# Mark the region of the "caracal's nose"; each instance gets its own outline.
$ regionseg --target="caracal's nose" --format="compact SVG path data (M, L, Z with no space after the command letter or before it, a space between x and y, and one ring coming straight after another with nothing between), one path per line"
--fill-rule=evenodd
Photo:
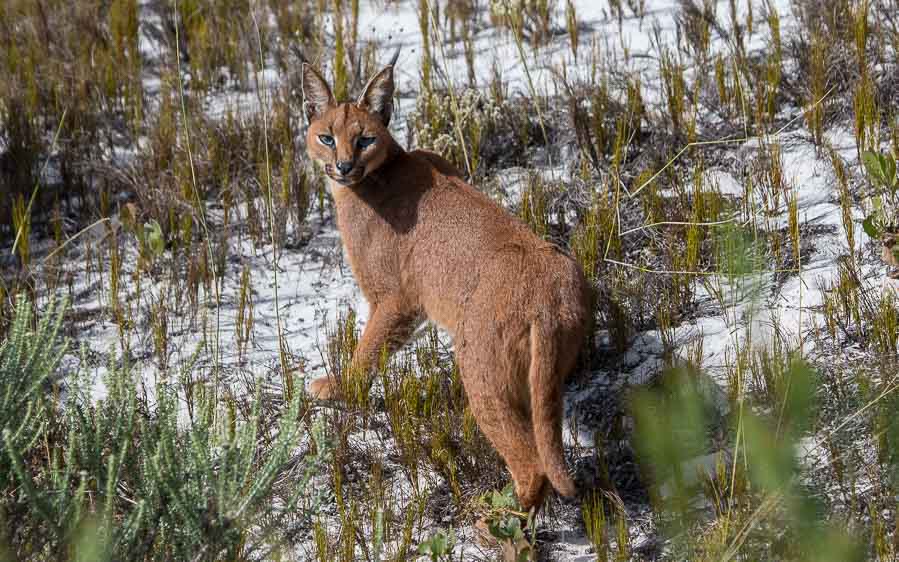
M335 164L337 169L341 175L346 176L353 168L353 163L349 161L339 161Z

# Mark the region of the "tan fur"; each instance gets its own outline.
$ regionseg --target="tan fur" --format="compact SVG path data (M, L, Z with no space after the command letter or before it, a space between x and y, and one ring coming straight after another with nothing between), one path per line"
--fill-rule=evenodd
M356 280L370 304L370 318L353 357L353 372L366 373L385 345L392 350L401 346L425 317L434 321L451 333L468 401L479 426L508 464L521 504L527 509L541 504L549 482L561 495L572 496L576 491L565 464L561 436L563 382L574 366L590 321L590 289L579 266L557 247L542 240L500 206L461 179L463 175L441 157L425 151L407 152L397 145L386 128L392 108L393 70L390 65L374 78L357 104L336 102L318 72L304 64L304 90L310 122L306 144L309 156L322 164L329 177L337 211L337 224ZM321 398L333 398L337 388L328 377L313 381L309 391ZM354 164L351 172L343 177L335 168L337 162L349 160ZM376 136L375 144L360 150L355 143L360 136ZM318 139L322 133L334 136L335 147L328 147Z

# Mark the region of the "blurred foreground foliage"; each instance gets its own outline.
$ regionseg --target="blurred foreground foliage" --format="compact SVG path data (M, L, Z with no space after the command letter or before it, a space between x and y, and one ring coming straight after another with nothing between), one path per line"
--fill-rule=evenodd
M713 437L715 407L697 372L680 368L666 373L657 387L640 389L634 398L635 444L645 467L652 467L653 495L661 528L667 532L674 548L690 560L764 559L843 562L864 559L863 540L838 520L828 520L822 502L827 493L804 478L802 463L813 446L804 441L814 427L816 412L816 374L808 364L793 357L777 356L784 365L768 409L738 405L728 416L728 444L716 453L703 455ZM711 525L702 515L713 511L715 532L696 532Z

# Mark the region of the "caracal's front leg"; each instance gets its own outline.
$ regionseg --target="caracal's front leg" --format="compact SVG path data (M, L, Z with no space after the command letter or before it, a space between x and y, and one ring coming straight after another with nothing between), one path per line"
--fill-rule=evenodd
M404 345L416 328L420 320L420 315L399 299L392 299L371 304L371 316L363 331L363 334L354 352L351 366L347 374L351 376L366 377L365 385L371 386L370 374L371 368L385 347L391 353ZM331 372L328 375L314 380L309 384L309 392L313 397L324 400L339 398L340 389Z

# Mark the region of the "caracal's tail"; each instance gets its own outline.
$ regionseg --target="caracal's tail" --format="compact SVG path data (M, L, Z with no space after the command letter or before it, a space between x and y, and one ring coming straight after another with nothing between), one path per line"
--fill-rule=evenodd
M538 322L531 325L530 340L531 361L529 371L530 398L533 430L539 456L542 462L543 468L553 488L561 495L572 498L576 493L576 487L568 472L563 450L561 432L563 381L559 380L555 370L558 363L556 345L551 336Z

